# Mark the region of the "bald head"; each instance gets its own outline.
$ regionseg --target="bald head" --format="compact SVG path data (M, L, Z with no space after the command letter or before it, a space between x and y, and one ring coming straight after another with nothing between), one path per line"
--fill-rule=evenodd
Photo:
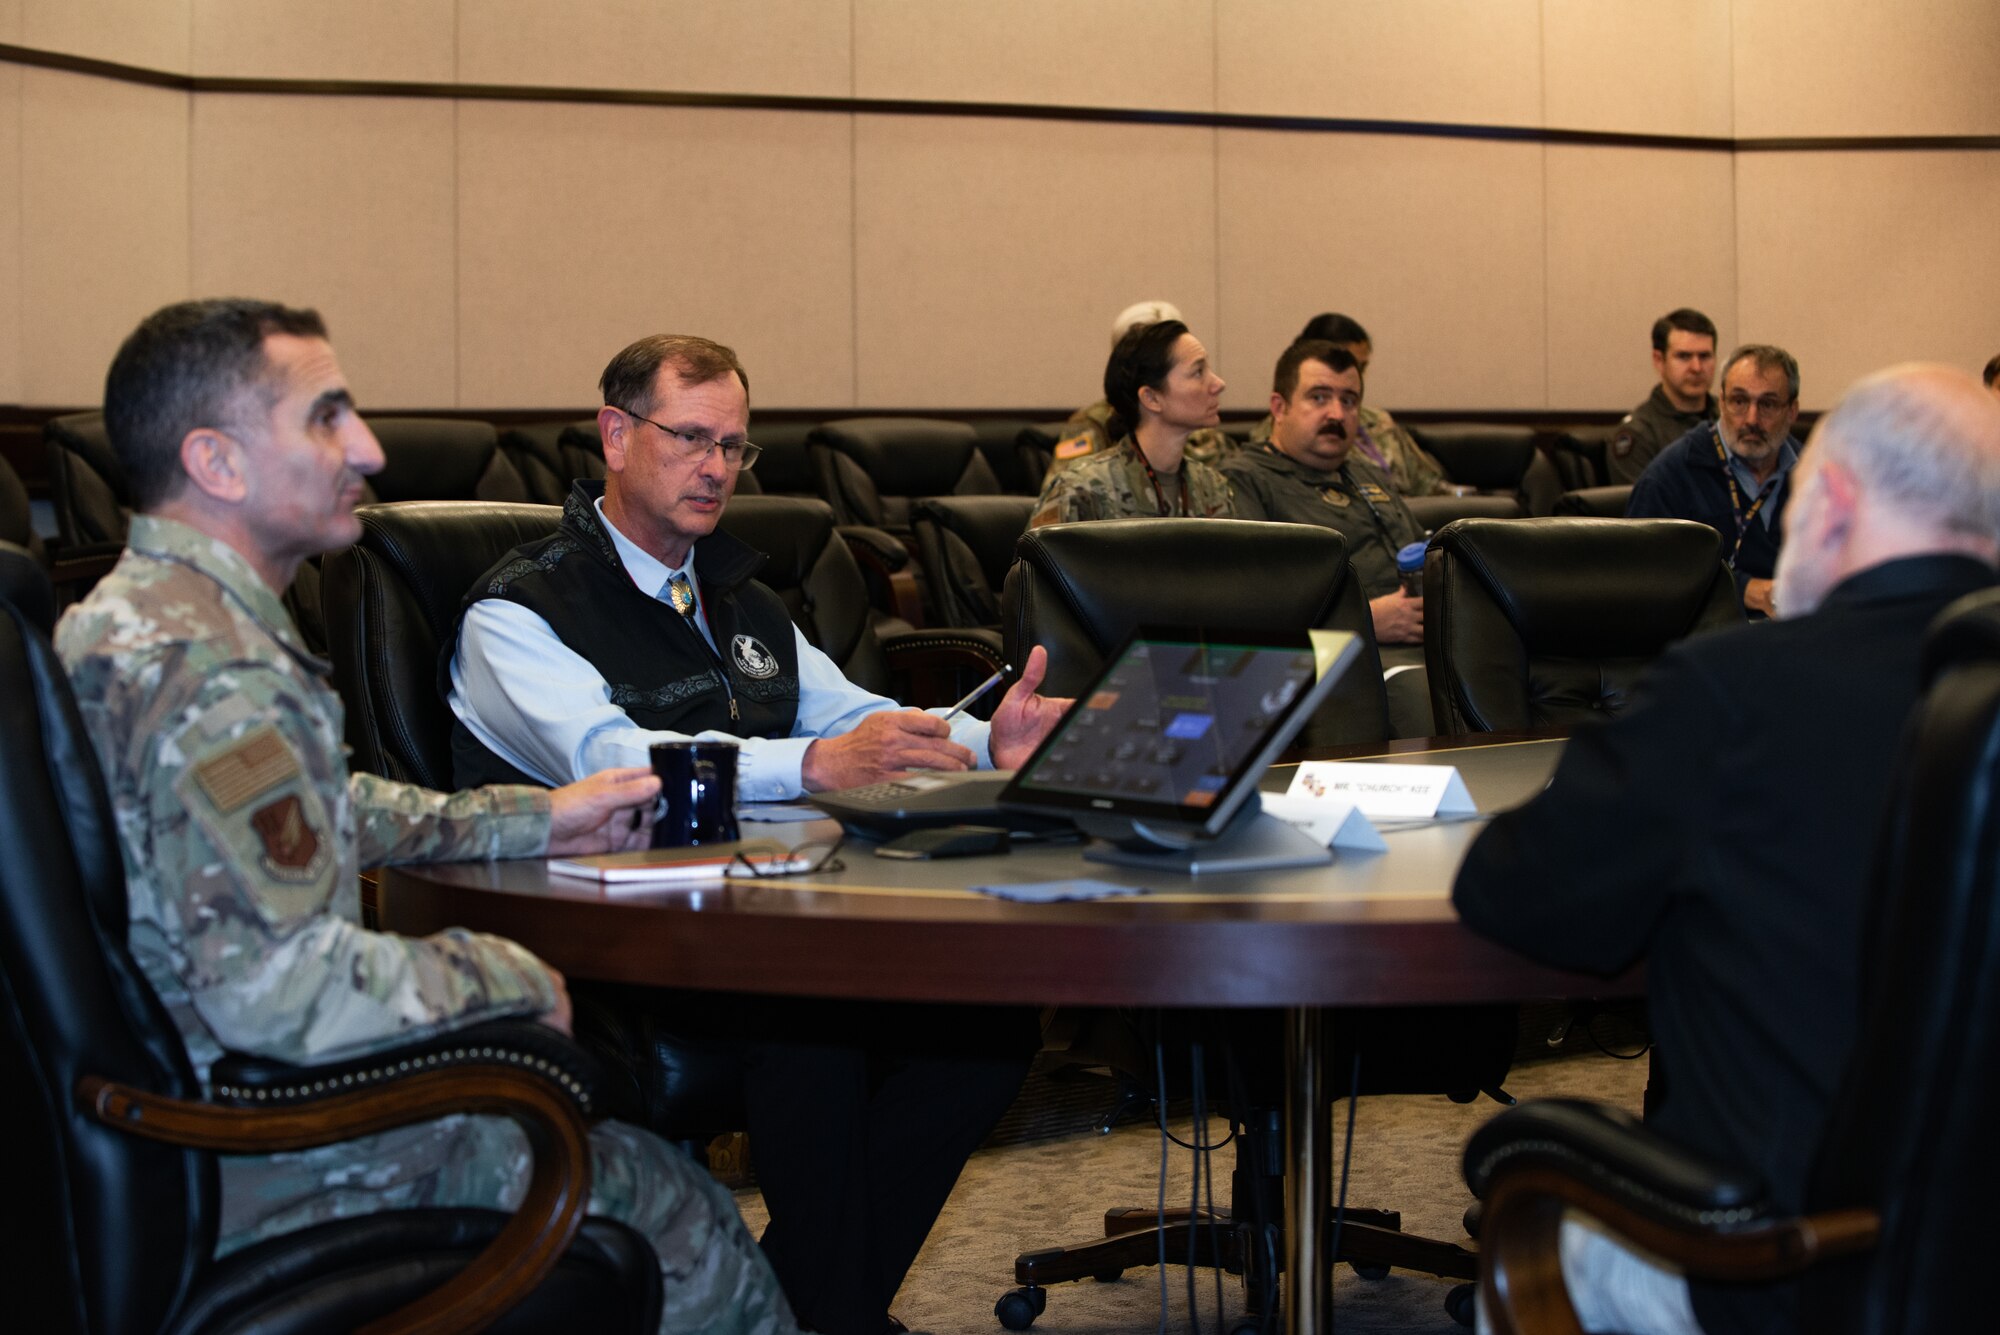
M1786 537L1777 572L1777 600L1781 615L1796 616L1815 609L1828 590L1853 573L1899 557L1954 552L2000 563L2000 405L1973 377L1942 365L1907 364L1876 373L1857 383L1817 425L1793 480L1794 493L1786 515Z

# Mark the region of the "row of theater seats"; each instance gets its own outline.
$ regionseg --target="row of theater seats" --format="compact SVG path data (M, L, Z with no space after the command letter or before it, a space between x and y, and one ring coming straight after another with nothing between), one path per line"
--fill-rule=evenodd
M997 590L1028 516L1059 427L993 419L973 423L923 418L852 418L819 424L773 423L754 432L763 452L755 468L739 477L738 494L812 498L827 504L864 572L879 625L889 633L926 625L997 630ZM601 478L605 467L595 419L506 428L475 420L370 417L387 459L383 471L367 481L367 501L467 499L561 504L573 478ZM1603 441L1597 437L1477 424L1447 424L1415 428L1457 484L1477 489L1468 495L1415 498L1411 506L1428 529L1465 517L1622 513L1624 489L1573 486L1603 479ZM133 501L96 412L51 418L44 429L62 555L101 571L122 544ZM310 642L323 648L314 568L306 570L290 601Z

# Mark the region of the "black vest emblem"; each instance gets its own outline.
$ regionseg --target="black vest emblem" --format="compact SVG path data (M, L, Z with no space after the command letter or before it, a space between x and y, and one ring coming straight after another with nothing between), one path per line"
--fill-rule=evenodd
M780 670L780 664L774 655L754 637L746 634L738 634L732 640L732 656L737 667L745 677L755 680L764 680L775 676Z

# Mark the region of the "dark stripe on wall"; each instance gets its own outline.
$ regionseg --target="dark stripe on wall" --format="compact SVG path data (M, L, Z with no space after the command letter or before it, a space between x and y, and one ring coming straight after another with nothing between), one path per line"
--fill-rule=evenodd
M185 75L0 43L0 62L83 74L129 83L192 93L445 99L771 110L802 112L1143 124L1330 134L1370 134L1551 144L1728 152L2000 150L2000 135L1854 136L1743 138L1573 130L1539 127L1368 119L901 99L678 92L632 89L347 80L308 80Z

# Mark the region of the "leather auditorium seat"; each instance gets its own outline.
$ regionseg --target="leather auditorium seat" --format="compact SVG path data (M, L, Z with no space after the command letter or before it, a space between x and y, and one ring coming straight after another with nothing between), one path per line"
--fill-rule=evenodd
M46 559L42 543L34 528L30 498L22 480L5 458L0 456L0 541L11 543L28 551L39 560Z
M1484 1200L1481 1234L1486 1308L1523 1334L1577 1329L1556 1255L1557 1222L1571 1208L1700 1278L1748 1282L1799 1277L1800 1329L1836 1335L1900 1335L1976 1328L1991 1319L1991 1218L2000 1160L1989 1121L2000 1087L2000 738L2000 598L1985 592L1960 601L1934 624L1926 644L1926 694L1910 719L1876 870L1857 1011L1864 1019L1807 1181L1804 1215L1790 1216L1773 1207L1762 1182L1674 1145L1619 1110L1574 1100L1540 1100L1502 1113L1473 1136L1464 1154L1465 1179Z
M1406 426L1413 438L1436 459L1452 483L1490 493L1517 495L1536 456L1535 435L1533 428L1473 422L1456 422Z
M1622 710L1641 671L1669 645L1690 635L1743 621L1732 578L1722 563L1719 534L1689 520L1539 519L1506 521L1462 519L1431 539L1425 566L1425 647L1434 716L1440 734L1522 730L1562 726Z
M1023 426L1016 437L1016 451L1023 480L1029 485L1024 494L1039 495L1052 461L1054 448L1062 439L1064 422L1043 423Z
M1034 496L1039 494L1041 478L1045 468L1034 472L1022 455L1019 446L1022 432L1035 424L1020 418L979 418L971 421L977 447L1005 493L1011 495Z
M649 1333L657 1324L662 1282L650 1245L629 1227L607 1220L581 1220L591 1174L584 1115L601 1115L606 1091L592 1061L561 1035L532 1021L480 1026L345 1063L303 1069L230 1054L212 1070L213 1098L199 1087L174 1024L126 947L128 905L123 862L106 788L65 676L40 623L51 607L45 586L28 613L10 595L40 576L25 551L4 547L0 562L0 788L0 979L7 999L0 1057L15 1133L8 1206L23 1229L9 1247L11 1329L117 1335L258 1330L266 1335L306 1335L389 1318L383 1329L411 1330L418 1311L432 1307L430 1330L470 1330L498 1311L497 1332L570 1328ZM219 1211L217 1154L299 1149L351 1139L363 1129L381 1130L469 1110L512 1117L530 1133L535 1176L519 1216L476 1210L400 1210L312 1226L215 1259ZM293 1088L325 1081L340 1091L330 1096ZM573 1090L527 1067L560 1070Z
M1608 518L1623 518L1633 489L1630 485L1591 486L1564 492L1556 501L1552 513L1558 516Z
M1030 531L1019 541L1019 559L1006 577L1003 594L1003 634L1009 661L1019 664L1033 645L1042 645L1050 657L1043 692L1063 697L1082 689L1133 628L1143 625L1176 626L1205 622L1220 628L1298 632L1308 627L1349 630L1362 638L1362 650L1298 741L1308 747L1380 741L1390 736L1387 706L1368 605L1347 561L1345 542L1337 532L1317 526L1222 519L1140 518L1053 525Z
M915 502L912 518L917 555L932 597L931 625L997 630L1001 623L1000 593L1015 558L1017 544L1037 503L1032 495L929 497Z
M737 495L760 494L824 500L825 495L818 469L809 453L807 442L816 425L804 422L785 422L761 423L753 418L749 438L759 446L760 454L753 468L738 474Z
M809 447L825 494L840 522L881 528L901 540L910 537L910 509L916 499L930 496L999 494L1001 485L979 448L974 428L963 422L918 418L855 418L824 422L810 434Z
M554 422L509 426L498 431L499 448L521 478L530 502L560 505L566 498L574 479L603 477L606 470L594 417L566 423Z
M386 417L364 417L381 446L386 461L380 472L365 480L367 501L471 500L529 501L528 487L500 448L497 432L489 422L460 419Z
M1563 491L1573 491L1607 485L1610 481L1606 459L1608 442L1617 427L1605 425L1573 427L1563 431L1551 432L1543 437L1546 452L1555 466Z

